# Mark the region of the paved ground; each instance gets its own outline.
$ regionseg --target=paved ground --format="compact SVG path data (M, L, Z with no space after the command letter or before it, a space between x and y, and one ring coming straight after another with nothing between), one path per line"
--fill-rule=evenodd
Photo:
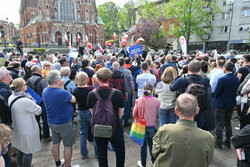
M94 155L93 142L88 144L87 146L89 151L88 158L84 160L81 159L79 137L79 129L78 127L77 137L77 141L75 145L73 146L73 150L72 165L78 165L81 167L98 167L98 162L94 157ZM224 148L221 150L215 149L213 162L212 163L209 167L236 167L236 154L234 148L230 149ZM128 167L135 167L137 166L137 162L140 158L140 147L132 141L130 140L129 136L129 132L130 128L125 128L125 141L126 155L125 166ZM33 167L55 167L55 164L51 153L50 150L51 143L42 143L42 150L39 152L34 154L33 159ZM109 151L108 154L109 167L115 167L115 156L114 152ZM148 155L148 161L147 166L152 166L151 161L150 163L150 158ZM234 126L239 124L238 121L234 120L232 122ZM63 157L62 150L63 150L62 143L61 145L61 157Z

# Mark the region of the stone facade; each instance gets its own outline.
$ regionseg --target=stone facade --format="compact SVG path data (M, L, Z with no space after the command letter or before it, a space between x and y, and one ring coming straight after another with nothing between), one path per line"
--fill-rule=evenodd
M7 40L6 41L7 43L11 43L14 44L15 42L13 38L16 37L17 30L16 29L13 23L11 22L4 21L0 20L0 26L4 27L3 28L3 29L0 29L1 32L3 30L5 35L4 34L4 39L1 38L1 35L0 38L3 44L3 40Z
M77 41L77 36L81 36L80 41L85 45L85 35L87 35L90 43L94 46L100 43L103 47L105 42L105 37L104 24L101 18L98 16L96 6L95 0L21 0L20 11L20 37L22 42L23 40L24 45L35 46L37 45L40 46L54 47L67 46L65 35L66 33L68 38L72 37L71 38L71 43L75 46L79 44Z

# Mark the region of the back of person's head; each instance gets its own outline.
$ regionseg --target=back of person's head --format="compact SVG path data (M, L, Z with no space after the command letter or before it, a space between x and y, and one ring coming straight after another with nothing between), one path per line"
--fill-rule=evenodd
M247 62L245 63L249 63L250 61L250 55L243 55L243 57L242 58Z
M204 61L200 61L202 62L199 64L201 64L201 68L202 72L207 73L208 71L208 63Z
M190 72L194 73L198 73L200 70L201 66L200 65L200 61L194 60L193 60L188 64L188 68Z
M89 66L89 61L90 60L84 59L82 61L82 67L83 69Z
M125 62L124 58L123 57L119 57L118 60L118 61L121 67L122 66L123 66Z
M166 58L166 60L164 61L168 62L172 62L172 55L167 55Z
M144 71L148 70L148 66L149 66L147 62L145 61L141 63L141 69Z
M4 77L7 75L8 75L9 72L8 71L6 68L7 67L1 67L0 70L0 82L3 78Z
M203 61L208 62L209 58L208 56L204 56L202 59Z
M2 123L0 123L0 146L2 146L6 143L12 142L11 141L12 135L12 131L10 127Z
M147 83L145 83L144 86L143 92L144 96L151 96L153 93L153 85L149 82Z
M64 63L68 61L67 60L66 57L61 57L59 61L59 62L62 67Z
M234 63L233 63L229 61L230 62L226 62L223 67L229 72L232 72L233 71L235 67Z
M160 64L162 64L162 66L165 62L165 58L163 57L161 58L160 59Z
M111 62L112 63L116 61L116 57L114 56L112 56L110 60Z
M118 63L117 61L112 64L112 69L116 71L117 71L121 68L120 67L119 61Z
M224 56L220 56L216 59L219 60L224 60L225 62L226 58Z
M192 95L187 93L184 93L180 95L176 100L176 108L178 112L181 116L193 117L197 114L198 108L198 102L195 96Z
M15 61L15 62L12 63L12 65L14 69L18 69L20 66L20 62Z
M35 73L39 71L40 70L40 66L39 66L35 64L36 65L33 65L31 66L30 71L31 73Z
M68 77L69 76L71 71L70 68L71 67L61 67L60 71L62 76L64 77Z
M218 60L217 62L217 66L221 68L224 66L225 62L225 60Z
M161 77L161 79L163 83L168 83L166 84L173 83L171 82L175 79L176 75L175 77L175 72L173 68L174 67L167 67L164 71Z
M75 82L77 86L80 86L87 85L88 81L88 76L85 72L81 71L77 73L75 78Z
M60 71L56 70L52 70L46 75L46 79L48 83L48 85L55 85L57 80L61 79L61 76Z
M130 64L130 60L131 61L130 57L126 57L125 60L125 64Z
M33 59L33 55L29 55L28 57L28 61L32 61Z
M26 84L24 80L21 78L17 78L13 80L10 86L10 87L14 92L18 92L21 91L22 87Z
M102 67L104 68L100 68L96 73L96 77L99 78L97 79L104 83L108 83L110 78L111 78L112 74L110 70L108 68Z
M177 56L173 55L172 57L172 61L175 62L177 62Z
M236 58L232 58L228 60L234 64L238 63L237 62L237 59Z

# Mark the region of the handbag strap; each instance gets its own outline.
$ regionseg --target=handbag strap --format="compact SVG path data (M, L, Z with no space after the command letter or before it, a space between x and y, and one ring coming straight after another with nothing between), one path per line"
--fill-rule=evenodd
M143 96L142 99L141 111L139 115L139 118L144 119L145 109L145 99Z

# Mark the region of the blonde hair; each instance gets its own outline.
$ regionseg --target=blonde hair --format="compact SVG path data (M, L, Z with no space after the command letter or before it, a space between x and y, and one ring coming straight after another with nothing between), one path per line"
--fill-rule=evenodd
M185 116L195 116L195 115L197 112L198 106L198 102L195 96L192 95L187 93L184 93L180 95L176 100L176 105L177 109L180 114L180 115Z
M0 123L0 145L1 147L4 143L9 142L10 142L12 137L12 133L11 128L4 124Z
M176 77L177 76L175 71L174 71L173 67L167 67L164 71L161 77L161 80L165 83L171 83Z
M88 76L85 72L81 71L82 72L78 72L75 78L75 82L77 86L82 86L87 84L88 80Z
M69 67L61 67L60 71L62 76L65 77L69 76L70 72L71 72Z
M24 80L22 78L18 78L14 80L13 80L11 85L10 86L11 89L15 92L21 91L21 88L26 84Z

